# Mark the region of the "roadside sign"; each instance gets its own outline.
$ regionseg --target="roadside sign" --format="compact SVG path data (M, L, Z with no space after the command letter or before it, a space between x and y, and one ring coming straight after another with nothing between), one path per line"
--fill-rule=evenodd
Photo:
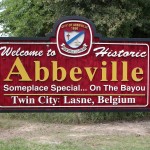
M0 112L6 112L19 111L23 112L28 111L108 111L150 111L149 88L149 53L150 39L109 38L105 38L96 32L94 24L86 18L73 16L74 17L65 17L55 23L53 32L42 38L32 38L0 37Z

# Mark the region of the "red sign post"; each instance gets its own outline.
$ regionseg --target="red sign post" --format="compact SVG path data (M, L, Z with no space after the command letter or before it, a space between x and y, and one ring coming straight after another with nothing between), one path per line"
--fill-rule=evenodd
M0 112L7 111L126 111L150 111L149 88L149 51L150 39L132 39L104 38L96 33L93 23L86 19L81 17L66 17L55 23L53 32L44 38L0 38L0 108Z

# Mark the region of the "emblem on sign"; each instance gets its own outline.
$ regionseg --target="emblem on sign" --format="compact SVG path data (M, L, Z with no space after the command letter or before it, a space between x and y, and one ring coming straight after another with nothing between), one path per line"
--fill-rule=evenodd
M60 24L57 31L57 46L60 53L65 56L70 57L81 57L86 55L89 54L92 44L92 32L91 28L89 24L83 21L76 20L72 20L70 21L65 21Z
M81 46L82 42L83 43L85 36L85 32L83 31L79 32L75 31L70 31L72 32L65 31L64 34L65 40L68 45L72 48L79 48L77 47Z

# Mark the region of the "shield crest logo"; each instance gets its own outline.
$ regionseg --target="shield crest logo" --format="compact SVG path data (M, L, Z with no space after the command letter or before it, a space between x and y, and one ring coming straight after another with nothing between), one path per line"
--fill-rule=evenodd
M76 20L67 20L69 21L65 21L61 23L60 23L57 29L57 33L56 38L57 46L58 50L60 53L61 54L68 57L79 57L86 56L90 52L92 45L92 38L93 40L92 30L90 24L84 21Z
M70 31L72 32L65 31L64 34L65 40L68 45L72 48L79 48L77 47L81 46L82 42L83 43L85 35L85 32L83 31L79 32L75 31Z

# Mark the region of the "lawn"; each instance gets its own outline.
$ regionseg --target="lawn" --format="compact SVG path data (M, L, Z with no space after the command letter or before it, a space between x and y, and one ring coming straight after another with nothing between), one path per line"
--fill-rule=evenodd
M7 119L1 118L0 121L0 150L150 150L150 121L138 122L126 122L118 123L120 122L93 124L82 124L78 125L78 124L74 125L70 124L71 125L59 124L43 123L28 121L11 119Z

